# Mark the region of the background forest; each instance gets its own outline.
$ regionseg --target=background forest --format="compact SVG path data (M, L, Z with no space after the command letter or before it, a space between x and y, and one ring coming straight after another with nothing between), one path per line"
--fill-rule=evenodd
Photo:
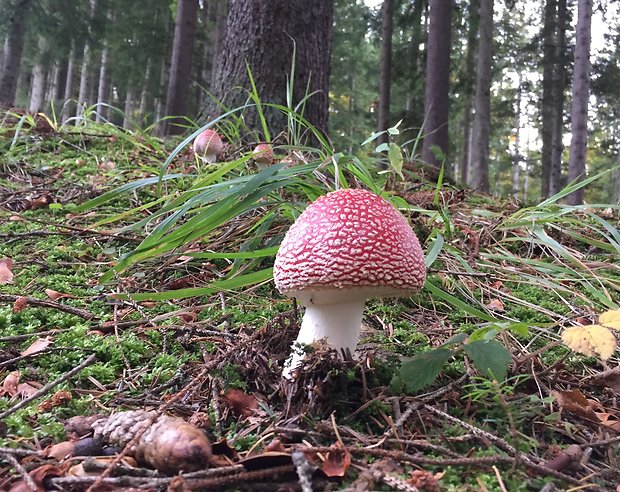
M544 2L497 0L452 1L392 0L370 2L343 0L314 2L314 7L289 8L272 2L261 15L259 2L216 0L172 2L164 0L122 2L115 0L1 0L0 35L5 40L1 58L0 102L6 107L15 106L52 115L64 121L81 114L100 121L109 120L130 130L154 127L160 134L180 131L174 120L161 120L165 115L186 116L181 124L203 123L222 111L214 99L233 107L244 102L244 97L226 100L236 83L248 88L247 77L231 74L231 59L236 59L243 73L246 54L261 98L267 102L285 102L286 86L283 70L272 58L277 51L290 73L293 44L296 50L297 83L293 95L298 103L309 88L329 93L329 128L323 128L327 115L313 121L312 108L308 108L309 119L327 133L336 149L359 152L359 145L376 129L384 130L402 120L399 144L413 157L438 165L444 162L451 175L484 191L529 201L555 193L568 181L580 177L586 159L588 175L612 167L620 161L620 87L618 3L611 1L548 0ZM573 106L573 67L576 54L578 6L593 32L580 42L591 55L585 74L591 82L580 97L589 106L587 154L582 136L583 156L575 171L569 172ZM620 197L620 180L606 180L587 187L586 202L616 202ZM248 29L236 31L244 11L249 13ZM417 135L427 135L425 148L413 146ZM328 107L319 92L307 100ZM259 54L249 52L247 41L261 47ZM310 86L303 67L313 70ZM263 43L268 32L271 45Z

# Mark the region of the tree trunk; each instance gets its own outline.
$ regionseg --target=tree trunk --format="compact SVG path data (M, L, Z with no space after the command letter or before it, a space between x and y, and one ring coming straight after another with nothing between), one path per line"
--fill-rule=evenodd
M393 22L393 0L384 0L382 7L382 35L381 58L379 97L377 111L377 130L381 132L387 130L390 110L391 74L391 70ZM384 143L388 141L388 135L385 133L378 138L378 143Z
M489 147L490 125L490 93L492 73L491 69L492 61L493 25L493 0L480 0L480 31L476 72L475 112L472 141L470 175L469 183L483 192L489 192Z
M67 70L66 81L64 89L64 102L61 114L61 122L65 123L73 112L74 84L74 76L75 54L74 42L72 43L67 64Z
M147 119L148 111L150 110L150 106L149 101L151 98L151 94L149 90L152 71L152 60L150 57L147 61L147 64L142 85L143 89L140 95L140 100L138 112L138 117L141 122L142 126L143 126ZM150 120L151 116L149 116L147 120Z
M166 103L166 115L180 117L168 121L166 125L167 134L178 134L183 133L184 129L181 125L185 122L181 117L186 116L188 109L192 63L192 55L194 43L196 22L198 7L198 0L178 0L177 9L169 80Z
M210 81L211 79L211 87L214 87L216 83L216 69L219 55L222 49L225 40L227 19L229 7L228 0L216 0L216 7L215 32L212 45L211 74Z
M479 0L472 0L469 4L467 39L467 48L463 72L463 96L465 100L463 127L463 149L459 165L459 178L462 183L469 183L468 178L468 174L471 157L471 142L472 134L471 130L473 118L474 83L475 73L475 56L477 49L477 37L479 22Z
M84 44L82 64L79 92L77 101L76 118L77 116L76 124L79 123L79 117L83 115L86 108L89 104L92 104L92 100L90 97L93 83L91 71L92 65L92 39L91 41L92 30L89 25L89 33L88 38ZM90 0L91 14L91 24L97 9L98 0Z
M290 102L292 110L307 96L312 94L298 110L313 125L321 131L327 131L329 76L333 6L333 0L317 0L310 2L303 0L231 0L224 44L219 54L213 91L216 97L232 109L245 104L249 87L248 66L251 72L259 95L263 103L274 103L287 106L287 85L294 65L294 80L289 84L292 95ZM273 108L263 108L270 133L275 135L287 130L288 116ZM255 110L249 110L244 113L245 122L250 130L262 130ZM208 112L212 118L221 112L220 108L210 104Z
M520 147L520 138L521 134L520 130L521 120L521 109L522 83L522 74L519 72L518 81L517 97L515 103L515 134L513 166L513 195L516 200L519 200L520 184L520 173L521 169L520 166L521 162Z
M108 68L110 56L110 51L107 42L102 49L99 74L99 78L97 98L97 103L96 122L100 123L106 121L108 117L108 108L105 104L109 104L109 83Z
M68 71L68 59L63 58L57 62L56 70L54 75L54 90L52 96L52 100L57 104L62 104L63 101Z
M555 82L554 78L556 57L557 4L559 0L546 0L544 12L544 20L542 36L543 42L543 69L541 111L541 135L542 139L541 162L541 195L543 199L549 196L550 190L550 183L554 113L556 91L554 89Z
M134 92L132 88L128 88L126 95L125 103L124 108L123 128L130 130L134 129L134 120L133 116L134 100Z
M436 0L430 4L429 20L430 24L427 46L425 105L425 117L424 138L422 152L422 160L436 167L440 167L447 158L449 147L448 122L451 34L452 0Z
M12 0L6 10L3 22L7 29L7 33L5 41L2 69L0 76L0 108L4 107L7 108L14 105L17 88L17 81L20 71L24 41L27 24L27 18L32 0Z
M38 113L43 109L45 102L45 95L47 84L47 68L40 62L35 64L33 68L31 93L29 107L30 112Z
M556 28L556 41L555 64L553 88L553 99L554 103L553 114L552 140L551 163L549 182L549 195L552 196L559 192L562 187L562 157L564 148L563 141L564 119L564 93L566 86L566 67L567 63L566 56L566 33L568 16L566 0L558 0L558 4Z
M591 23L593 0L578 0L578 15L576 33L572 94L571 127L572 134L568 175L569 181L581 181L585 176L586 170L585 163L587 143L587 131L588 105L590 78L590 61ZM584 191L583 187L567 196L567 202L572 205L582 204L584 199Z

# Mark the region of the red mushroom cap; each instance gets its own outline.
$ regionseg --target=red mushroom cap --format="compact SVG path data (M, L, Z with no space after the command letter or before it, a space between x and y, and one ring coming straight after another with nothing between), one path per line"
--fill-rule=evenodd
M254 149L253 153L253 157L254 161L258 164L265 165L271 165L273 162L273 151L271 145L264 143L259 143Z
M362 298L406 296L422 288L426 277L423 252L418 240L406 219L398 210L378 195L362 189L346 189L329 193L310 204L288 231L281 245L274 264L274 278L277 288L285 295L299 298L303 303L326 304Z
M195 138L193 145L194 152L200 157L203 158L209 162L214 162L223 154L223 144L219 134L215 131L210 129L206 129Z

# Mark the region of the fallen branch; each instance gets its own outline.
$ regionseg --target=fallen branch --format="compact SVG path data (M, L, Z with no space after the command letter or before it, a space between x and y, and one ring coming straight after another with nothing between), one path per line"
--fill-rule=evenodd
M25 298L27 302L27 305L51 308L77 316L87 320L92 320L96 318L94 314L84 310L62 304L55 301L39 299L32 297L2 294L0 294L0 302L11 302L13 303L19 299Z
M96 361L96 354L92 354L80 364L72 369L59 378L43 387L30 396L0 414L0 420L4 419L14 413L18 410L26 406L31 402L47 394L51 389L65 381L66 381Z

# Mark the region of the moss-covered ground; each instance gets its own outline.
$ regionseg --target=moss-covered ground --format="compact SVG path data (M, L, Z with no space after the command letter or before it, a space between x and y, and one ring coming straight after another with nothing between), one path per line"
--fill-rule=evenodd
M613 490L620 481L620 417L616 403L620 390L616 356L604 361L577 353L561 343L560 335L566 327L596 323L598 314L617 308L620 282L616 208L569 209L555 204L528 206L423 183L410 173L387 189L388 196L400 196L414 206L416 191L435 195L434 205L406 212L431 262L426 288L409 299L368 301L360 344L352 360L344 360L318 346L293 384L280 376L298 327L303 309L281 296L266 276L224 290L183 292L270 268L274 254L253 257L251 252L276 245L297 210L307 202L307 184L258 199L256 210L231 217L212 230L117 272L110 269L134 250L166 215L144 220L197 182L190 176L165 184L130 190L94 207L80 208L87 201L139 179L155 176L178 141L166 142L101 126L43 133L24 127L14 140L14 128L7 128L0 152L0 260L7 259L0 274L0 490L21 490L33 484L45 490L98 490L124 490L135 486L150 490L304 490L299 474L312 476L314 490L420 490L437 491ZM50 450L86 437L67 430L68 419L139 409L153 409L183 418L202 428L213 444L213 458L202 469L170 486L171 474L135 472L149 466L122 461L114 471L99 467L87 474L71 449L64 456ZM197 170L192 156L183 151L165 172L191 173ZM424 353L429 354L429 366L402 363ZM451 351L436 372L430 367L443 349ZM329 180L317 179L308 195L329 187ZM477 340L485 345L477 357L466 345ZM247 168L237 167L234 176L256 173L248 160ZM290 457L303 450L306 470ZM229 155L239 158L243 149L230 142ZM489 377L491 369L505 371L499 380ZM416 387L418 372L428 381ZM250 252L244 257L216 253ZM224 183L232 176L226 173L215 182Z

